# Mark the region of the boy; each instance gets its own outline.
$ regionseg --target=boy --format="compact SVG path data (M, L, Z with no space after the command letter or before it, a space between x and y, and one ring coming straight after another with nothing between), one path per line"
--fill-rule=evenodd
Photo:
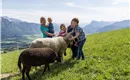
M49 33L55 34L54 33L54 27L52 21L52 20L49 16L48 20L49 24L48 25ZM47 36L51 38L53 37L51 36Z
M83 61L85 58L83 50L83 47L86 40L86 38L85 34L83 30L78 24L79 24L79 20L77 18L73 18L75 19L72 19L71 24L72 28L75 29L75 36L74 36L69 40L73 40L77 38L78 38L78 45L77 56L77 60L81 59L80 58L81 56Z

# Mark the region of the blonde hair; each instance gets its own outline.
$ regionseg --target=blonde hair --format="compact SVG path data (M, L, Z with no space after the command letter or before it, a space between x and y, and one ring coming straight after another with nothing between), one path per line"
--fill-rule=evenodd
M51 17L48 17L48 19L52 20Z
M64 30L62 31L66 32L66 28L65 24L61 24L60 27L61 31L63 26L64 28Z
M42 17L40 18L40 22L42 25L42 21L47 19L44 18L46 17Z

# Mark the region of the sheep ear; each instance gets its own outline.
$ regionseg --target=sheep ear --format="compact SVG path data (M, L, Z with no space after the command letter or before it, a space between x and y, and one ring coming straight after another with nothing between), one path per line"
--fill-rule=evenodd
M73 30L69 33L72 34L74 33L74 30Z
M72 31L68 33L65 37L63 37L65 41L68 41L69 39L72 35L74 31L73 29Z

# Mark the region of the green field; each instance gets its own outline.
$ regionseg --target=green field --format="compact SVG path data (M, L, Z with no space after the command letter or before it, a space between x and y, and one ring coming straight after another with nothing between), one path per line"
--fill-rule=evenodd
M1 41L1 47L2 49L0 50L7 52L13 51L17 49L19 46L19 49L23 49L28 47L28 46L33 40L37 38L41 38L43 36L40 34L37 34L33 35L24 35L21 37L22 36L18 37L9 38L2 40Z
M47 71L43 76L41 72L44 70L38 69L37 74L36 72L32 67L31 72L31 77L35 80L130 80L130 28L128 28L126 29L117 30L103 33L94 34L90 35L87 36L87 40L84 46L85 60L81 60L75 61L76 60L71 60L71 51L69 48L67 51L67 56L64 57L65 63L63 64L58 63L50 66L51 71L49 72ZM21 51L12 51L14 52L9 52L6 54L1 54L1 73L3 73L10 72L15 74L16 73L19 71L17 65L17 60L19 55ZM9 80L21 80L21 75L15 75L11 77L10 76Z

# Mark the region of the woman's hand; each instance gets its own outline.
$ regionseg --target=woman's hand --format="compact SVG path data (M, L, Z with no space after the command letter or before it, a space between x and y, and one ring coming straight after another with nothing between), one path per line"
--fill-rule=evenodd
M44 33L49 36L55 36L55 34L50 33L44 30Z
M55 34L50 35L53 36L55 36Z

